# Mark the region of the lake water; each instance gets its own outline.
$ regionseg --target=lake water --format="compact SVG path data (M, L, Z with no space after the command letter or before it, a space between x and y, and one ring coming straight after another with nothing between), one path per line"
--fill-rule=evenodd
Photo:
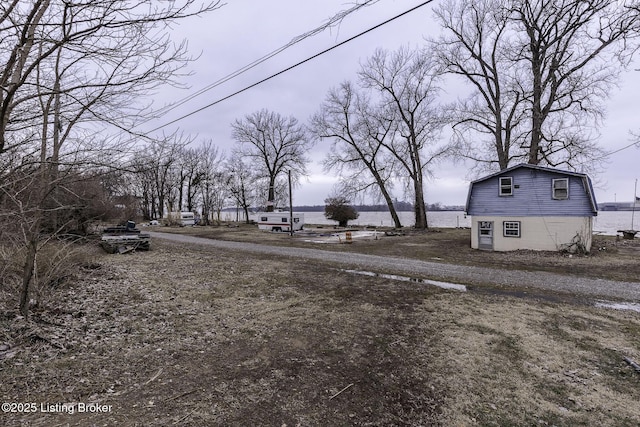
M600 211L594 221L594 232L609 235L616 235L618 230L631 228L632 211ZM438 211L436 212L428 212L428 223L430 227L440 228L471 227L471 221L470 217L466 217L463 212L457 211ZM351 226L394 226L389 212L359 212L359 218L348 222ZM323 212L305 212L305 223L309 224L336 225L335 221L327 220L324 216ZM403 226L412 226L414 223L413 216L413 212L399 212L398 215ZM634 229L640 228L640 210L634 214Z

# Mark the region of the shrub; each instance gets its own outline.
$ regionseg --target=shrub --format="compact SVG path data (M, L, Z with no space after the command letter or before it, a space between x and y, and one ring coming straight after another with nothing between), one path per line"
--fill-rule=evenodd
M332 197L325 200L326 205L324 214L327 219L337 221L340 227L346 227L349 220L357 219L359 215L353 206L349 205L349 201L343 197Z
M36 305L41 307L56 303L56 290L66 285L70 278L76 276L81 269L93 263L93 255L88 249L88 243L82 244L55 240L51 240L38 250L37 260L30 294L31 305ZM0 247L0 303L4 305L4 309L10 310L18 306L22 281L24 261L24 248L12 247L4 245Z

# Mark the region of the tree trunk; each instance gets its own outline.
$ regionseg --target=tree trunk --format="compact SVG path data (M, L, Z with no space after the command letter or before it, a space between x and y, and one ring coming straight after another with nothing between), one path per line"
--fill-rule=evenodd
M187 185L186 194L186 211L192 212L194 211L193 200L193 194L192 185L191 181L188 181Z
M22 276L22 285L19 308L21 314L26 318L28 318L29 312L30 288L33 277L35 262L37 251L37 236L33 235L28 244Z
M248 206L245 204L244 206L243 204L243 208L245 219L245 223L248 224L251 222L249 216Z
M387 205L394 224L394 228L402 228L400 220L390 195L386 188L383 184L379 184L380 189L383 196Z
M183 186L184 181L179 182L178 194L177 207L177 211L182 212L183 210L184 191ZM191 211L193 210L190 207L186 210Z
M412 120L411 122L410 131L411 133L409 146L410 150L411 163L412 169L409 173L413 180L415 203L414 201L415 224L416 229L428 229L425 203L424 199L423 176L423 165L420 154L420 144L418 144L415 132L415 127Z
M275 176L271 176L269 182L268 197L266 209L267 212L273 212L275 209L274 202L275 204Z
M542 63L540 49L538 45L532 41L530 44L531 53L532 57L531 62L531 69L533 81L533 87L531 112L532 116L531 140L530 143L528 164L538 165L539 161L539 157L540 145L542 137L542 124L543 120L542 107ZM534 29L527 29L531 39L533 39L532 33Z
M244 185L244 181L241 181L241 185L240 189L241 193L241 203L244 213L245 217L245 221L248 225L250 223L249 214L249 208L247 200L245 187Z
M402 228L400 220L392 200L391 196L387 190L385 183L380 174L374 165L370 162L364 162L367 166L378 186L388 207L391 216L394 223L394 228Z
M422 179L414 179L415 203L414 207L415 219L415 229L428 229L428 225L426 213L426 209L425 205L423 188Z
M497 153L498 158L498 162L500 170L508 169L509 163L509 149L505 145L502 132L503 128L501 119L499 114L496 114L496 128L494 136L495 136L495 145Z

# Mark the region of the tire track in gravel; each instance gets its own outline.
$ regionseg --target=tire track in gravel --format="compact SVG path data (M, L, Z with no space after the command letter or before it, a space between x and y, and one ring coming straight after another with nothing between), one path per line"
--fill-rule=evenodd
M253 243L216 240L170 233L150 232L151 237L176 242L209 246L231 251L248 252L314 260L376 272L389 272L443 281L458 282L470 284L490 284L515 287L529 287L552 291L558 291L573 294L577 296L602 297L620 299L631 302L640 302L640 282L624 282L580 277L539 271L533 272L439 263L406 258L381 256L355 253L335 252L318 249L275 246Z

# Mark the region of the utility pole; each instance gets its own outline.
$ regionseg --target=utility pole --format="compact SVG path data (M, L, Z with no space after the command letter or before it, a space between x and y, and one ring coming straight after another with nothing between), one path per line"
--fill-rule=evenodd
M288 175L289 196L290 217L290 235L292 236L294 235L293 226L293 215L292 194L292 186L291 175L291 171L289 168Z
M634 193L632 211L631 230L634 230L634 221L635 207L638 199L637 196L637 178L635 181L634 189Z

